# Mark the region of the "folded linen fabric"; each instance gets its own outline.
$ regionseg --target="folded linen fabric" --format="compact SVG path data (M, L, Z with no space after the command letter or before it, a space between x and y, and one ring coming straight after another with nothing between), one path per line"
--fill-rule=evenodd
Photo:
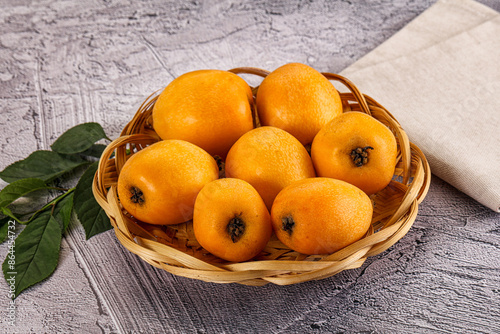
M500 14L495 11L472 0L440 0L381 45L341 73L348 78L364 93L374 98L390 111L399 121L412 141L422 149L428 158L433 173L494 211L500 212Z

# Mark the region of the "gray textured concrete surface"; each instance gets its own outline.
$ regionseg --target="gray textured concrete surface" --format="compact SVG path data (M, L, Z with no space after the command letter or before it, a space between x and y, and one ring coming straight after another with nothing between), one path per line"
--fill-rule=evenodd
M111 231L86 241L81 227L73 220L70 232L63 242L59 267L49 280L27 290L16 299L17 326L9 326L6 320L8 302L6 282L0 283L0 332L18 333L310 333L344 332L349 333L500 333L500 217L435 177L428 196L421 206L416 222L407 235L387 251L368 260L361 268L343 272L329 279L284 287L269 285L262 288L212 284L174 276L152 267L130 253L118 243ZM75 0L15 1L1 0L0 5L0 169L38 149L47 149L57 136L71 126L88 121L100 122L110 137L115 138L145 97L187 71L205 68L228 69L241 66L253 66L271 70L285 63L295 61L306 63L321 71L339 72L384 41L435 2L430 0L364 1L174 1ZM500 11L500 1L482 0L484 4ZM0 246L2 261L8 249L5 244Z

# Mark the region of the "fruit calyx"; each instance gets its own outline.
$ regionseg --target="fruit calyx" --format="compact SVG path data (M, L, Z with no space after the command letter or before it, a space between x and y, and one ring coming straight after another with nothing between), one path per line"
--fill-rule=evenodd
M289 216L283 217L282 220L282 229L288 233L290 235L292 234L295 223L293 218L290 214Z
M364 165L368 163L368 150L373 150L374 148L370 146L367 146L363 148L359 147L356 148L351 151L350 156L353 162L357 167L361 167Z
M235 217L231 219L227 225L226 229L233 243L236 243L241 237L244 234L245 230L245 224L243 220L238 216L235 216Z
M130 192L131 194L130 199L133 203L141 205L143 205L145 201L143 191L138 188L134 186L130 187Z

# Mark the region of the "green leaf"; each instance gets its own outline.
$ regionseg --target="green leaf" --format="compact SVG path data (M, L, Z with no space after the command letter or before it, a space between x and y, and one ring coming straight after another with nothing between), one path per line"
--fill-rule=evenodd
M8 216L7 216L0 219L0 244L4 242L6 240L8 233L9 226L9 222L12 221L12 218Z
M13 182L0 191L0 207L6 207L17 199L22 197L34 191L49 188L45 183L45 182L39 179L29 178L27 179L21 179Z
M92 192L92 184L98 165L98 161L89 167L80 179L76 187L73 200L74 204L74 209L77 216L85 229L87 240L93 236L106 231L112 228L108 217L105 212L100 206L95 199Z
M66 231L68 225L71 219L71 215L73 208L73 200L74 192L70 192L72 193L60 195L63 197L54 204L53 215L56 220L60 225L62 234Z
M102 144L94 144L88 149L80 153L82 154L82 155L91 157L100 158L107 146Z
M75 126L64 132L51 146L53 151L63 154L69 154L80 153L87 150L92 147L93 144L99 140L107 138L107 137L101 125L97 123L84 123Z
M74 156L62 155L55 152L41 150L34 152L25 159L15 162L4 169L0 174L0 178L10 183L19 180L27 178L36 178L48 182L63 174L64 174L78 167L90 163L81 158Z
M3 212L1 213L19 222L21 222L19 218L15 215L12 212L9 208L4 207L0 207L0 210Z
M15 298L25 289L49 277L54 271L58 263L61 240L61 232L59 224L49 212L45 212L32 221L21 233L15 240L13 244L14 248L10 248L2 267L5 278L9 285L13 285L14 289L13 299Z

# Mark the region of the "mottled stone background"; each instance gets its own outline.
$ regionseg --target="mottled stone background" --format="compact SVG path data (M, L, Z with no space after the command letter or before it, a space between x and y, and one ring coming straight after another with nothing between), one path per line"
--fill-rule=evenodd
M218 285L177 277L156 269L131 254L119 244L111 231L84 242L84 233L75 220L63 242L59 267L50 279L22 293L16 300L17 324L14 328L6 323L8 300L6 282L0 282L0 332L37 333L162 333L299 333L314 332L419 333L500 332L500 217L435 177L411 232L389 250L368 260L361 268L345 272L325 280L284 287L269 285L259 288L236 285ZM42 1L0 0L0 169L38 149L46 149L66 129L81 122L94 121L101 123L111 138L116 138L142 101L152 92L162 88L175 77L192 70L206 68L228 69L243 66L259 67L271 70L287 62L303 62L321 71L339 72L384 41L433 4L432 0L362 1L202 1L48 0ZM482 0L488 6L500 11L500 1ZM5 244L0 246L2 260L7 251Z

